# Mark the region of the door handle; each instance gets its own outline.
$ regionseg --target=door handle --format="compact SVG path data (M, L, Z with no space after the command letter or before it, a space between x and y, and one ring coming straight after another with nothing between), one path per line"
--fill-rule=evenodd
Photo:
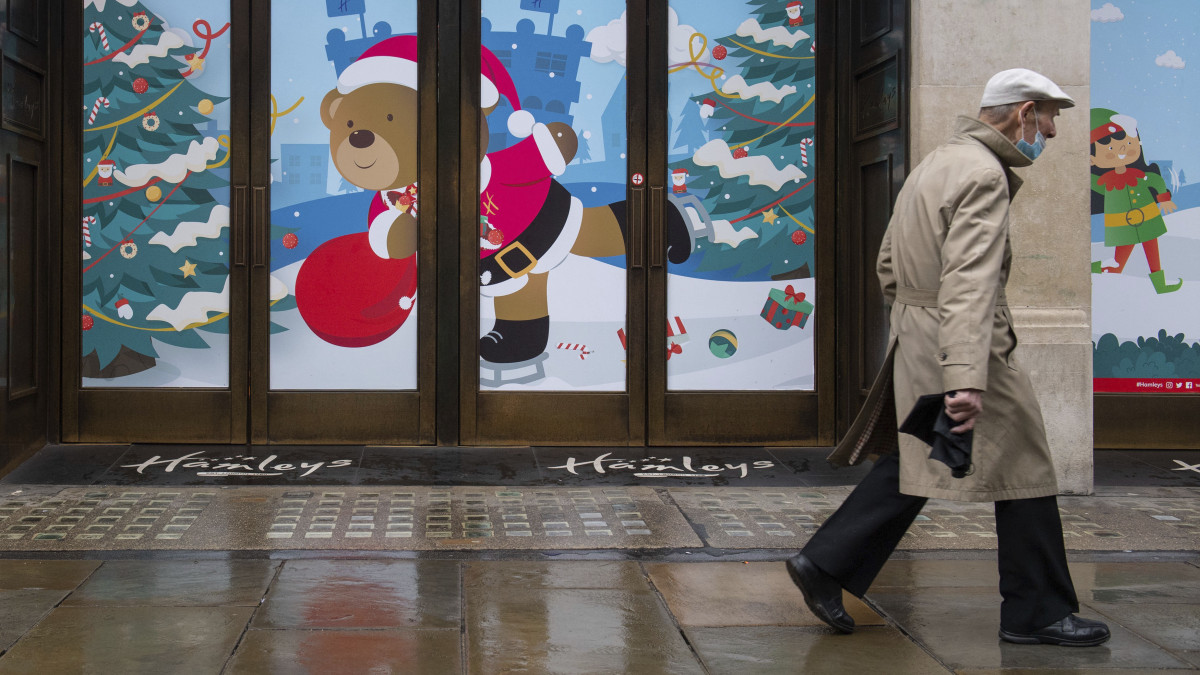
M233 189L233 219L230 240L231 253L234 267L244 268L246 264L245 227L248 204L248 185L235 185Z
M265 267L267 263L267 256L269 245L269 233L270 229L269 216L267 209L266 187L255 187L253 196L254 216L254 224L252 230L253 252L253 267Z
M664 219L664 188L660 186L652 186L650 190L650 263L652 269L664 268L665 263L665 248L663 239Z
M643 269L645 264L645 187L633 187L631 190L629 203L626 211L629 227L627 250L629 254L629 264L631 269L638 270Z

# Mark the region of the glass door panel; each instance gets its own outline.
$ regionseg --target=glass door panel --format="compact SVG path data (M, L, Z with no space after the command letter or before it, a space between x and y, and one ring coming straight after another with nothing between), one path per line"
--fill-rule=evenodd
M80 374L82 387L195 388L228 389L230 385L231 206L230 201L230 6L228 2L193 3L180 0L147 0L143 2L84 2L82 117L81 265Z
M778 391L815 389L816 221L814 206L816 166L814 146L815 114L815 2L768 3L690 0L670 3L668 192L665 225L667 245L667 386L670 391L723 390Z
M289 11L278 2L271 22L271 141L269 302L271 307L270 382L271 390L415 390L417 386L417 241L420 206L418 187L417 11L415 2L372 5L372 28L350 3L330 3L327 12Z
M487 391L626 391L626 179L628 168L625 0L578 1L483 0L481 28L481 142L487 149L481 161L478 251L480 304L479 325L480 388Z

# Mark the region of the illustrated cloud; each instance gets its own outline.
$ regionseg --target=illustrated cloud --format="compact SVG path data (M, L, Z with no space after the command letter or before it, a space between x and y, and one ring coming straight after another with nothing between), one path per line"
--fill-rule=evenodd
M1155 62L1156 65L1162 67L1182 70L1185 66L1184 60L1175 53L1174 50L1168 50L1167 52L1156 57Z
M1105 3L1101 8L1091 11L1090 15L1093 22L1109 23L1122 21L1124 18L1122 11L1111 3Z
M586 35L586 40L592 44L591 58L598 63L616 62L626 67L627 49L627 16L624 11L619 18L605 25L594 28ZM692 26L679 24L678 14L673 8L669 8L669 64L690 63L689 44L691 36L697 32Z

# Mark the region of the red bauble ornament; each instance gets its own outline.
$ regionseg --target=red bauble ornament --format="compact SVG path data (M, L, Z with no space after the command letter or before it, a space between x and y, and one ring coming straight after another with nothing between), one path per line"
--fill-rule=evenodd
M282 244L285 248L290 249L294 249L298 244L298 237L293 233L286 233L282 238Z
M147 92L149 87L148 81L146 79L139 77L133 81L132 86L134 91L138 94L143 94Z
M733 152L733 156L735 159L739 159L748 157L749 153L745 148L739 148Z
M491 229L487 235L487 239L490 244L494 246L499 246L503 244L504 240L504 233L497 229Z
M722 45L717 45L712 51L713 59L719 60L723 60L727 55L727 48Z
M802 245L807 241L807 236L804 230L796 230L791 236L793 243L797 245Z
M94 320L91 316L87 315L82 315L82 330L87 331L94 327Z

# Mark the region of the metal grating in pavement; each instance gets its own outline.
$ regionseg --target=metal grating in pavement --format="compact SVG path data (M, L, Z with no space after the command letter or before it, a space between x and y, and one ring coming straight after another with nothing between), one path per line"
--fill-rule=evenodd
M0 550L157 550L361 549L366 550L686 548L702 545L678 511L665 504L653 489L636 487L590 488L409 488L404 489L244 487L208 489L138 490L92 488L34 489L27 494L18 487L0 499Z
M674 488L669 491L672 498L709 545L718 548L799 548L849 494L851 487L785 489L761 488L728 489ZM1058 497L1066 547L1073 550L1194 550L1200 546L1200 515L1194 498L1136 498ZM902 540L898 548L913 550L955 549L990 549L995 547L994 504L930 500Z

